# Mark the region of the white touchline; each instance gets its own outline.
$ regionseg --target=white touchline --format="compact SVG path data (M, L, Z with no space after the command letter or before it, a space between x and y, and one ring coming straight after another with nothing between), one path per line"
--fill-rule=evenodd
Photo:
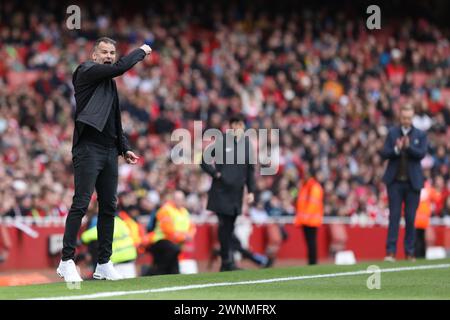
M258 284L264 283L279 282L301 280L307 279L326 278L345 276L369 274L373 273L372 271L364 270L358 271L337 273L313 275L288 277L268 279L254 280L231 282L210 283L191 285L166 287L154 289L150 289L129 291L118 291L104 292L92 294L67 296L34 298L28 300L72 300L89 299L113 297L118 296L167 292L214 287L239 285ZM380 272L396 272L416 270L435 269L439 269L450 268L450 264L437 264L435 265L426 265L407 267L380 269Z

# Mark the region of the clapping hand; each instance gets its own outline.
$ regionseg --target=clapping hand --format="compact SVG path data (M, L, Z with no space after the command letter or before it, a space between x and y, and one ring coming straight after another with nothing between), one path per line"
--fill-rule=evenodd
M397 150L401 150L403 148L404 144L403 136L402 138L398 138L396 141L396 147L399 149Z
M410 143L409 137L408 136L404 136L403 139L403 146L404 148L408 148Z

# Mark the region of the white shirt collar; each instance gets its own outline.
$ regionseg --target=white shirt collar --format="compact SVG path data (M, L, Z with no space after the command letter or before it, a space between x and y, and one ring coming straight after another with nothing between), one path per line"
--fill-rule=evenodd
M411 127L408 128L401 126L401 128L403 135L406 135L410 132L411 128Z

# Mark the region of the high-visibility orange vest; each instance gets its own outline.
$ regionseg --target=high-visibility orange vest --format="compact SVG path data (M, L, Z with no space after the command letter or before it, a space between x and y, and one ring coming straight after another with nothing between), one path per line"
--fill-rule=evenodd
M295 226L303 226L317 227L321 226L323 219L324 206L323 202L323 198L324 194L322 186L313 178L309 178L304 184L299 186L299 191L296 206L296 216L294 222Z
M196 230L195 226L191 221L189 211L185 208L177 208L173 203L169 201L160 208L156 214L156 226L154 231L146 235L149 243L155 243L160 240L166 239L174 243L180 244L185 242L187 237L193 237Z
M142 247L141 249L141 244L143 244L144 240L145 233L142 225L141 225L137 222L124 211L120 211L119 213L119 217L124 221L130 232L130 235L136 248L138 248L138 253L143 253L144 251Z
M420 229L425 229L429 226L430 222L430 218L432 213L432 203L434 199L435 190L434 190L429 182L425 182L425 187L421 190L420 199L419 205L416 212L415 224L415 228Z

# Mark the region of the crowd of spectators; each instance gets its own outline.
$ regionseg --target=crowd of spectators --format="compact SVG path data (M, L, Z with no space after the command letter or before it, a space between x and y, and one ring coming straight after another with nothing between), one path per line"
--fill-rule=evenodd
M407 101L415 106L414 125L428 133L430 147L423 163L426 176L439 196L434 203L434 216L450 215L449 179L450 151L450 55L449 31L423 19L398 18L383 26L382 30L369 31L362 18L348 17L345 12L305 11L282 15L231 6L225 10L219 6L197 12L192 4L179 11L169 6L158 13L150 9L133 14L113 15L106 7L83 8L81 30L68 30L60 12L35 13L16 11L13 3L5 2L0 9L0 215L19 216L65 216L70 208L73 192L73 181L71 155L74 106L72 72L80 62L89 59L94 40L102 35L118 40L118 52L124 54L146 41L154 48L151 57L117 79L121 102L123 126L136 154L141 156L138 165L130 166L120 159L119 188L121 209L134 210L137 215L146 215L158 205L168 190L182 189L187 195L188 210L196 216L208 216L205 208L210 179L197 165L177 165L170 160L170 151L175 143L169 138L175 128L193 128L193 121L201 120L206 128L226 128L226 119L231 113L242 112L246 116L248 128L279 128L280 142L272 141L280 154L278 174L270 176L257 176L257 203L248 211L256 217L289 216L294 214L297 188L305 166L314 167L325 190L325 214L331 216L367 215L376 222L387 217L387 197L385 188L381 181L384 165L379 153L389 126L395 124L398 107Z

